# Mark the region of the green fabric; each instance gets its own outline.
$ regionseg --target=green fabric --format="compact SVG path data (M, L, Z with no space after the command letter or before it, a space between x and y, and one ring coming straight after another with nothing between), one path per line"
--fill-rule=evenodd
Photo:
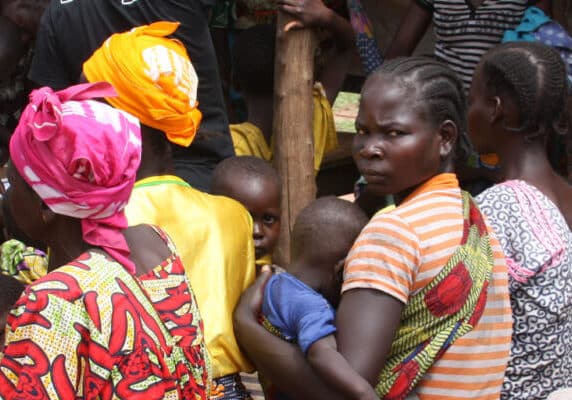
M410 298L401 315L401 321L393 343L390 354L381 373L376 390L380 397L386 396L392 399L404 399L428 370L454 341L472 330L479 320L486 303L487 290L494 264L494 260L489 236L482 214L468 193L463 192L463 209L465 225L462 241L445 266L428 285Z
M166 184L173 184L186 187L190 187L191 186L187 183L183 181L177 180L172 180L166 179L164 180L158 180L149 182L137 183L135 184L134 188L137 188L154 186Z
M27 246L23 243L14 239L12 239L5 242L0 245L0 273L4 275L8 275L13 277L25 284L29 284L46 275L48 267L48 256L43 251Z

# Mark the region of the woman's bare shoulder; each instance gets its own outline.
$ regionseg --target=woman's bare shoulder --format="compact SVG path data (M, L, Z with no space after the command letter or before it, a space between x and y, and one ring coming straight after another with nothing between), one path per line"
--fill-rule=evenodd
M145 224L141 224L127 228L123 232L131 252L130 257L136 266L138 276L142 275L151 271L172 255L172 253L164 239L159 234L152 226Z

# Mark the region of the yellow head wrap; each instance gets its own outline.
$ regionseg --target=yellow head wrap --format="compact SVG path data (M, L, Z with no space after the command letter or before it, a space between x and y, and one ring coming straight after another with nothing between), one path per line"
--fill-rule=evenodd
M110 104L137 117L145 125L163 131L170 142L186 147L190 145L196 133L202 117L196 98L197 93L198 79L185 48L180 41L165 38L178 28L179 23L162 21L148 25L137 27L127 32L110 36L104 43L83 65L83 72L89 82L105 81L111 83L118 93L118 97L105 98Z

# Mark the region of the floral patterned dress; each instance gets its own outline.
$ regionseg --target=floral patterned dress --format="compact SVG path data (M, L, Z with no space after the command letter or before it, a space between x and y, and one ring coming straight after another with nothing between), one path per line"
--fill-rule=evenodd
M103 253L88 251L67 265L59 268L29 286L8 317L5 354L0 363L0 399L145 399L207 399L210 389L210 366L202 332L203 325L180 259L174 251L170 257L152 271L136 279L118 263ZM173 250L173 246L163 233L157 230Z

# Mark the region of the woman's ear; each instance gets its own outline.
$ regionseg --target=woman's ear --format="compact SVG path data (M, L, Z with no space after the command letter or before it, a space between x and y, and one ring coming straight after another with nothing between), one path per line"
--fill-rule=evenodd
M492 99L492 105L490 114L489 119L489 123L492 125L496 122L502 119L505 111L504 108L503 102L499 96L494 96Z
M494 105L493 110L490 115L490 121L491 125L496 123L500 124L500 127L504 129L517 129L521 124L521 111L519 106L516 101L506 96L502 97L496 95L493 99Z
M446 120L442 122L439 128L440 142L439 144L440 148L440 157L443 159L447 158L453 151L455 144L458 139L458 129L456 125L452 120Z
M48 225L53 222L53 221L56 217L56 214L47 206L45 202L42 201L41 208L41 217L43 224Z

